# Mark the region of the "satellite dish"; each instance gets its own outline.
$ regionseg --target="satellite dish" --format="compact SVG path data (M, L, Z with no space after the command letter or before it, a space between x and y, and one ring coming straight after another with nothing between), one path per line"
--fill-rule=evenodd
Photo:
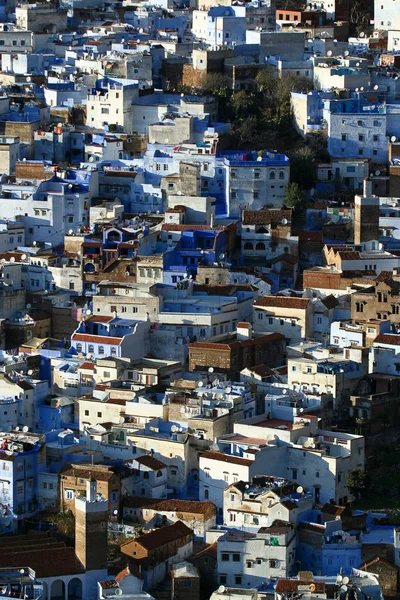
M22 429L22 431L26 433L27 432L29 431L29 427L25 425Z
M301 413L305 412L304 411L304 408L300 408L299 411Z
M33 370L29 369L31 370L28 370L28 374L29 376L33 375Z
M344 53L345 58L346 57L349 56L349 52L347 49Z
M228 386L225 391L226 391L227 394L230 394L232 390L233 389L229 386Z
M296 492L300 494L303 493L304 490L302 486L298 486L296 490Z
M27 259L27 255L26 254L22 254L21 256L21 260L24 261Z
M5 450L5 454L8 456L12 456L13 454L13 452L9 450Z
M26 306L26 309L30 310L29 309L31 308L31 304L29 302Z
M89 309L87 309L86 312L87 315L91 315L92 313L93 312Z
M340 591L343 592L347 592L348 589L346 585L342 585L340 588Z
M73 235L74 232L73 229L69 229L68 233L69 235Z
M361 38L365 37L365 33L364 32L360 32L359 35L360 39Z
M283 218L281 222L281 224L286 225L288 222L286 218Z
M213 373L214 372L214 368L213 367L209 367L208 370L209 373Z
M20 428L18 425L16 428L15 426L15 431L19 431L20 429Z
M199 381L198 386L198 387L202 388L200 387L203 387L204 383L203 385L203 381Z
M378 171L375 171L375 175L378 176L380 175L380 170L376 170Z
M339 574L337 577L336 581L339 585L343 580L343 579L342 575Z
M143 239L144 238L144 234L143 233L139 233L141 234L138 234L137 238L139 239Z
M26 80L29 84L31 82L31 78L29 75L27 78L26 76Z
M396 136L392 136L390 139L391 142L394 143L398 140L397 139Z
M376 92L379 88L380 87L376 84L373 88Z
M330 57L332 56L332 52L330 49L327 53L327 56Z
M116 588L115 593L115 594L119 596L123 595L123 590L120 588Z
M221 260L224 260L225 258L225 254L223 253L222 252L219 256L220 261Z
M222 594L225 593L226 589L224 585L220 585L217 591L217 592Z
M361 91L363 92L364 91L364 87L361 87L360 90Z
M359 88L357 86L355 89L355 92L359 92Z
M177 432L179 428L175 425L172 425L171 427L171 431L172 433L176 433Z
M10 262L13 263L15 262L15 257L12 256L10 259Z
M345 576L343 579L343 584L346 585L348 584L350 580L349 577Z

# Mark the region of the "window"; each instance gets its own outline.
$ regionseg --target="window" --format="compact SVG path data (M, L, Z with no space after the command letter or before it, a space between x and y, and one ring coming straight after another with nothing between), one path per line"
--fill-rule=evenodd
M347 134L341 134L341 139L344 143L347 139Z
M292 471L292 479L295 480L297 479L298 471L297 469L293 468Z
M99 346L98 351L99 355L104 355L104 346Z
M88 348L88 352L90 353L94 353L94 347L93 345L89 345Z
M258 242L256 245L256 250L260 251L264 251L266 248L265 249L265 244L262 242Z
M316 473L316 478L319 478L320 476L320 474L318 470Z
M259 199L259 192L256 190L254 190L253 193L253 198L254 200Z
M273 324L273 319L274 318L270 317L268 319L268 324L271 325Z
M102 418L102 412L97 412L97 416L98 418Z
M277 568L277 561L274 559L270 559L269 562L269 567L272 568Z
M69 489L65 490L65 498L68 499L73 499L74 495L74 494L73 490L67 490Z
M221 557L222 561L227 562L230 560L230 556L229 553L222 553Z
M224 475L224 481L227 482L229 481L229 475L226 471L223 475Z
M219 579L220 584L223 585L221 584L226 584L227 580L227 578L226 574L220 574Z
M363 125L363 121L362 120L358 120L357 123L358 126L362 127Z
M240 575L235 575L235 585L241 585L242 583L242 576Z
M261 311L257 313L259 321L260 320L262 320L264 315L263 316L263 311L262 313Z
M356 312L358 312L362 313L364 309L364 304L361 302L356 302Z
M284 180L285 179L285 175L284 171L280 171L279 174L279 178L280 180Z
M361 133L358 137L358 140L361 142L365 141L365 136L362 134Z
M89 410L85 410L85 416L89 416Z
M275 171L271 171L269 176L270 180L274 180L275 178Z
M374 142L378 142L378 135L373 135L373 140Z
M233 553L233 554L232 558L233 562L240 562L240 553Z
M246 563L246 568L251 569L253 564L251 560L247 560Z

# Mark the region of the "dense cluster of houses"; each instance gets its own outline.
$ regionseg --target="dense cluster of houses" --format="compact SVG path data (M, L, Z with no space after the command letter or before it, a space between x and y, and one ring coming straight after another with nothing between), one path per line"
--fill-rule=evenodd
M0 0L0 598L55 600L166 600L352 600L397 597L400 565L400 524L383 513L360 510L357 484L368 466L366 444L398 421L400 391L400 222L400 0L359 1L355 10L350 1L322 0L294 9L273 0L110 1L80 0L24 4ZM227 148L234 130L221 111L221 94L207 89L226 86L230 93L260 94L258 75L265 72L277 80L291 77L309 89L293 89L290 95L292 125L308 145L324 139L330 159L315 165L315 186L294 210L287 200L292 150ZM73 524L74 548L59 536L60 522ZM356 18L371 11L363 30Z

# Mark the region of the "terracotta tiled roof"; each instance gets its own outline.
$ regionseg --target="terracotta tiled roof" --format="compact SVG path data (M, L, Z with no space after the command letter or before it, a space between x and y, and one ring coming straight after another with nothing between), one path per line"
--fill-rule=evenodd
M155 471L155 470L159 470L165 468L166 468L167 465L163 462L157 459L150 455L145 455L135 459L138 463L143 465Z
M61 547L63 548L53 548L50 550L46 547L42 549L40 547L26 549L25 547L19 548L11 547L8 552L0 553L0 568L14 567L17 565L27 565L34 570L38 578L74 575L84 573L84 568L77 557L73 548Z
M302 298L281 296L264 296L257 300L254 304L255 307L270 307L283 308L298 309L305 310L307 307L310 300L306 298Z
M292 211L290 210L273 209L271 210L265 210L255 211L247 210L243 211L243 220L242 218L243 225L257 224L264 225L268 225L272 223L277 223L282 221L282 219L286 219L289 223L291 221Z
M92 335L90 334L74 333L71 339L75 341L79 341L90 342L98 344L113 345L119 345L123 342L123 338L112 337Z
M210 544L196 554L195 554L193 558L195 559L199 558L204 555L207 554L211 556L216 559L217 559L217 542L213 542L215 543Z
M229 455L216 451L208 450L201 454L200 458L215 460L228 463L240 465L245 466L250 466L254 462L251 460Z
M124 500L124 506L131 508L149 508L161 512L172 512L200 514L204 514L208 512L212 509L215 513L215 507L213 503L209 501L202 501L178 499L156 499L131 496Z
M332 295L330 295L320 301L326 306L326 308L329 310L336 307L339 303L337 299L331 294Z
M171 525L160 528L132 540L130 540L121 545L121 552L130 556L133 548L137 543L148 550L154 550L165 545L190 535L193 536L193 531L183 523L178 521Z
M88 322L101 323L108 323L114 319L115 318L111 316L99 315L96 315L92 316L87 320Z
M80 365L79 369L86 370L94 370L96 366L94 363L86 362L85 362Z
M379 343L391 345L400 345L400 335L398 334L380 334L375 338L374 343Z

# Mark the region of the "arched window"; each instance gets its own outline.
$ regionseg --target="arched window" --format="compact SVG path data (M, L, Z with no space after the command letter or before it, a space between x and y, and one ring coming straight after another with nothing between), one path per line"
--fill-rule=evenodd
M284 171L280 171L279 174L279 179L281 180L285 179L285 175Z
M157 477L161 477L162 476L162 472L160 469L157 473Z
M79 342L76 346L77 353L78 352L82 352L82 344L80 343Z
M210 499L209 498L209 490L207 489L205 489L204 495L206 500Z
M117 352L115 347L112 347L111 350L111 356L116 356Z
M272 180L276 179L275 178L275 171L271 171L270 174L269 178Z
M265 250L265 244L262 242L258 242L256 245L256 250Z
M259 521L258 517L253 517L253 524L255 525L259 525Z
M88 352L90 353L94 353L94 347L93 345L89 345L88 348Z
M253 244L250 242L246 242L244 245L244 249L247 250L253 250Z
M104 346L99 346L98 351L99 355L104 355Z

